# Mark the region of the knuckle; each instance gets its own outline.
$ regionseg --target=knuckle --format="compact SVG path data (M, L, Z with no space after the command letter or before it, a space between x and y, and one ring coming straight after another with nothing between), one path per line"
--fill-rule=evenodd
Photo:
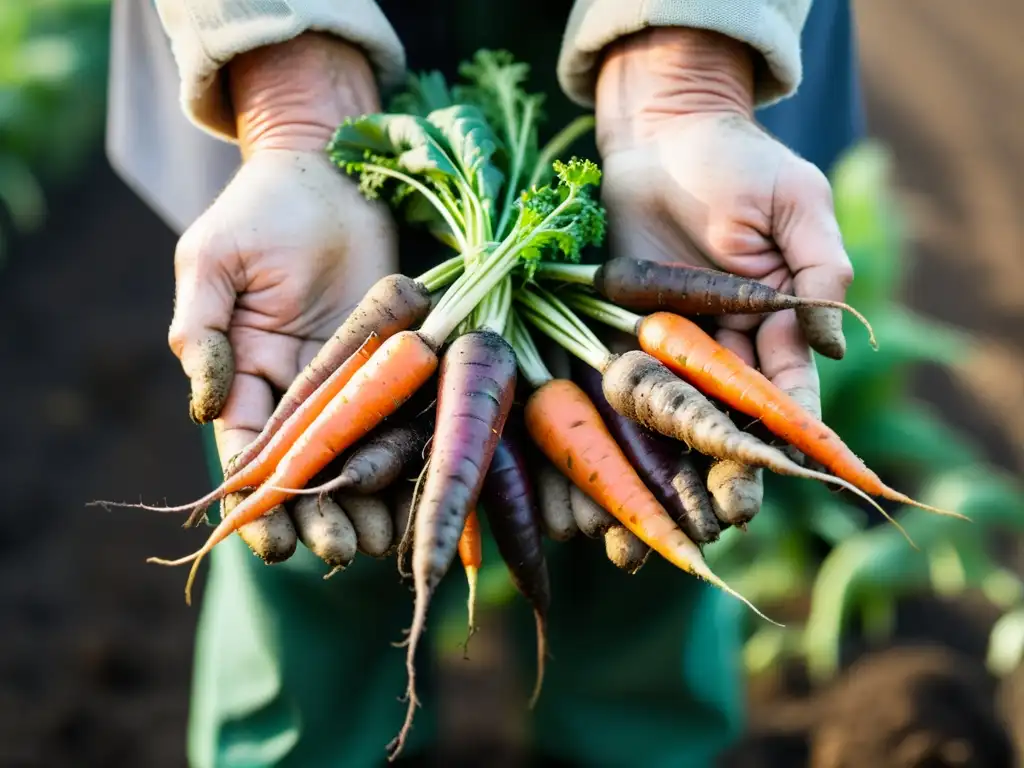
M844 257L842 261L835 266L835 275L838 283L845 289L850 287L854 280L855 276L855 270L849 258Z

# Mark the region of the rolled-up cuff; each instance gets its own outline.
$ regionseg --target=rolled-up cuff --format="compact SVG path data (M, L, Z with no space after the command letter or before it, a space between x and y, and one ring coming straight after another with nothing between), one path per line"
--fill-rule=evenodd
M679 26L714 31L748 44L762 55L765 66L758 67L755 88L756 107L766 106L782 99L796 91L802 76L800 34L811 5L811 0L647 0L643 3L624 0L576 0L570 14L559 58L558 73L559 83L568 97L581 106L593 107L595 86L602 49L616 40L649 27Z
M374 0L172 0L156 0L157 9L170 40L181 78L180 100L185 113L197 126L219 138L233 142L237 140L233 113L224 92L221 70L234 56L266 45L288 41L307 31L317 31L332 34L362 48L366 53L381 87L388 88L400 82L405 72L404 50L394 30Z

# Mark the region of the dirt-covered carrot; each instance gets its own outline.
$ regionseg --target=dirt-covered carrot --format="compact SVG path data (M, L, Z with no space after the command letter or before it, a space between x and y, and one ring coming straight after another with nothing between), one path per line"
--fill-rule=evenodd
M230 493L257 486L270 476L279 462L291 446L381 345L381 339L375 335L369 335L349 358L337 367L312 395L302 402L275 434L256 459L234 474L226 477L220 485L205 496L188 504L170 507L108 502L92 502L95 504L136 508L166 512L191 511L184 527L191 527L203 520L206 507Z
M219 523L200 550L186 557L171 561L153 557L147 561L165 565L193 564L185 588L186 602L191 603L191 587L200 562L218 544L243 525L260 517L294 495L276 488L302 488L343 451L368 434L385 418L399 408L437 369L438 360L433 348L419 332L402 331L388 339L332 400L291 446L268 479Z
M345 569L355 558L358 547L357 532L352 522L338 503L328 495L323 497L301 496L290 503L293 516L300 540L311 552L325 562L332 569L325 575L325 579ZM250 525L256 524L265 518L261 518Z
M468 626L467 638L464 647L464 656L468 651L468 644L471 637L477 630L475 609L478 578L479 572L482 562L482 534L476 509L472 509L466 518L463 529L458 541L458 553L466 575L469 591L467 600Z
M401 424L386 428L372 434L351 452L339 474L328 482L303 489L286 489L298 495L322 494L337 491L344 491L365 494L374 494L384 490L400 477L403 471L411 462L420 457L433 427L432 419L425 416L413 423Z
M515 440L504 435L498 442L484 481L480 498L489 523L492 537L518 591L529 601L534 613L537 636L537 670L533 692L530 698L530 708L534 706L539 697L543 681L547 651L546 626L551 597L549 576L542 543L538 511L526 462Z
M706 478L706 485L716 517L724 524L742 526L749 522L759 511L763 500L763 472L761 468L730 460L714 460L709 466Z
M516 355L502 336L489 329L462 334L453 341L443 356L439 381L435 428L421 494L416 506L412 566L416 598L407 647L408 697L407 717L394 743L395 751L400 750L411 726L417 700L415 689L415 653L424 629L430 600L456 553L458 541L468 514L476 505L485 474L511 407L516 380Z
M691 321L674 314L660 312L643 318L637 325L637 336L642 348L705 392L739 411L759 420L769 430L826 467L830 472L866 493L938 513L965 519L962 515L921 503L889 487L852 452L835 432L820 420L815 418L758 371L748 365L736 354L721 345Z
M821 308L829 310L829 317L841 317L841 311L848 311L864 324L869 333L871 344L875 346L874 334L866 318L850 306L841 302L800 297L783 293L756 280L717 270L678 263L663 263L627 257L616 257L600 265L541 264L537 271L539 277L591 285L600 294L616 305L635 311L650 312L662 309L674 311L684 315L760 314L791 309ZM842 339L841 321L838 336ZM827 338L823 335L814 340Z
M538 388L527 403L525 413L527 428L534 441L555 465L592 498L597 501L636 536L676 567L698 576L741 600L767 620L756 608L713 573L704 561L698 548L680 529L643 483L601 420L596 408L579 387L571 381L552 379Z
M286 421L338 367L354 353L368 336L375 333L382 341L400 331L412 328L426 317L431 306L429 285L398 273L380 278L367 292L335 333L321 348L313 359L293 381L282 397L270 418L258 436L230 461L226 474L230 476L246 466L259 455Z
M604 539L607 557L614 565L630 574L635 574L645 562L651 550L648 546L622 525L616 525L605 532Z
M573 366L573 377L597 408L604 422L635 469L660 502L676 520L688 537L699 544L714 542L720 534L720 526L715 516L702 478L678 444L650 431L636 421L620 414L610 405L603 391L601 373L589 365L578 363Z

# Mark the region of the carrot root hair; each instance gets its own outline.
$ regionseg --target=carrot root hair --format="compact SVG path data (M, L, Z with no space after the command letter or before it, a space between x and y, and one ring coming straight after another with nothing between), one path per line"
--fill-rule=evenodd
M702 559L694 558L691 565L694 574L731 596L737 599L743 603L761 618L778 627L784 628L784 625L768 617L749 600L730 586L713 572Z
M547 650L546 617L541 611L534 610L534 614L536 626L537 652L537 668L534 687L527 706L530 710L534 709L540 696L544 678L546 664Z
M197 511L204 512L206 507L220 500L225 494L219 488L192 502L186 504L171 506L150 505L139 502L119 502L107 500L98 500L87 502L86 507L100 506L109 511L110 508L121 508L138 509L163 513L181 513L188 512L193 514Z
M191 554L176 560L168 560L154 557L148 558L146 562L166 566L177 566L192 563L185 585L185 599L186 605L191 605L191 594L193 585L200 565L204 557L208 554L212 547L205 546Z
M863 499L877 510L889 522L897 528L913 549L919 550L919 548L901 524L897 521L879 504L866 493L851 483L835 476L795 465L800 471L799 476L828 483L849 491Z
M407 688L405 696L408 702L406 716L399 734L388 744L388 762L393 762L399 755L411 730L416 708L420 705L415 691L415 654L419 639L422 635L425 628L427 611L430 595L424 595L422 599L418 599L415 604L413 621L408 633L406 665L408 680Z

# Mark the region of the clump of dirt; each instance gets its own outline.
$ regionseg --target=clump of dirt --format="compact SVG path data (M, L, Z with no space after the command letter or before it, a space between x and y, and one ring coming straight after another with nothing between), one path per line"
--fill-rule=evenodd
M824 697L820 719L810 737L810 764L812 768L861 768L868 765L883 768L1011 768L1016 764L1010 738L997 712L994 694L995 684L979 661L940 647L906 646L862 657Z

